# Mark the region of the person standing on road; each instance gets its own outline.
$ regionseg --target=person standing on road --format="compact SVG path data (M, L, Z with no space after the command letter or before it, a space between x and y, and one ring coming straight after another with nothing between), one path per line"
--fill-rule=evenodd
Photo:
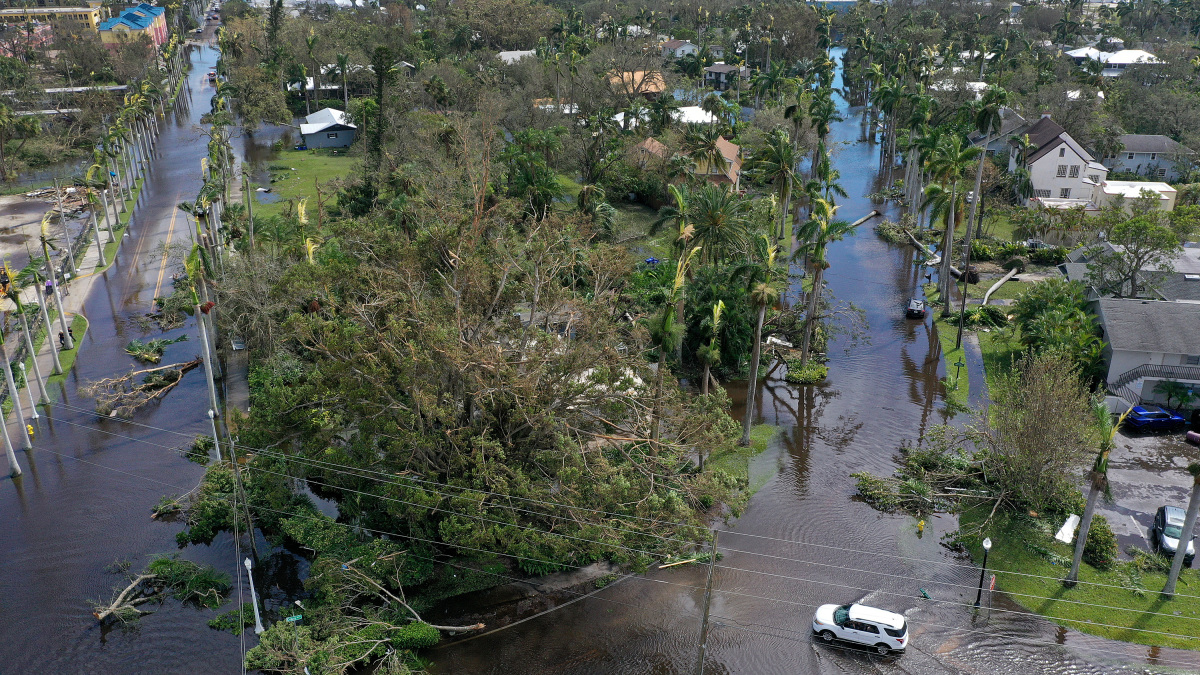
M64 350L66 349L66 339L65 334L60 330L58 334L58 339L60 343L60 348Z

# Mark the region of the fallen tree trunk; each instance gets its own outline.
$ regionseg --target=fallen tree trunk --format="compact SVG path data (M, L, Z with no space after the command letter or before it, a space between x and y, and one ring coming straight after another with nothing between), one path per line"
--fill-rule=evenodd
M127 587L121 591L109 606L96 606L93 612L93 616L102 622L112 616L124 620L129 614L138 615L149 613L139 609L135 606L154 600L159 594L151 587L142 587L145 582L155 579L156 575L152 574L142 574L135 577Z
M131 418L137 409L161 398L178 385L184 374L200 366L203 362L202 358L198 357L192 361L132 371L121 377L98 380L85 386L80 390L86 395L95 398L97 414L110 417ZM134 385L134 379L141 376L141 384Z

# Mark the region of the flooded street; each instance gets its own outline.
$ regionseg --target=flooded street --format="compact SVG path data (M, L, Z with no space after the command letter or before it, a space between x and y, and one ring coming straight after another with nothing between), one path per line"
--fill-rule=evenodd
M912 250L885 244L872 233L872 220L853 237L831 246L827 278L836 299L862 308L870 327L868 339L830 347L830 380L817 387L791 387L778 377L762 382L762 420L781 431L752 468L753 475L773 475L741 515L720 533L721 556L714 573L706 673L1036 673L1191 672L1200 670L1200 654L1093 639L1024 614L1000 595L981 613L971 608L980 570L943 549L940 538L957 526L953 518L933 518L919 535L914 518L884 515L854 500L853 471L890 472L898 443L945 421L938 342L929 323L903 320L903 306L925 279ZM76 369L53 393L62 402L35 424L35 450L17 453L26 474L0 483L0 673L238 673L242 640L205 624L216 614L167 603L132 628L99 629L89 600L107 600L124 578L105 569L123 560L139 570L155 554L179 551L174 539L182 524L151 521L151 510L164 494L182 494L195 486L204 471L175 452L195 435L208 433L203 375L191 374L159 404L143 411L135 424L99 419L76 391L80 383L125 372L136 364L122 349L129 340L148 335L133 322L150 310L153 297L169 292L171 270L163 245L187 243L191 225L175 205L196 196L206 139L195 131L213 93L203 76L216 63L214 49L193 49L189 99L166 124L128 237L114 265L93 286L84 311L91 323ZM706 569L683 566L622 580L585 598L499 632L427 652L437 673L686 673L695 665ZM913 644L903 657L875 657L860 651L815 644L808 635L812 612L818 604L863 600L908 616ZM849 194L838 217L854 221L871 211L876 148L860 141L859 117L849 113L832 131L842 183ZM285 552L264 560L259 586L269 610L293 599L303 563ZM190 546L182 555L234 576L240 567L232 538L221 534L211 546ZM162 337L190 334L191 340L168 347L163 363L192 359L200 349L193 318ZM274 131L234 145L259 163L269 161ZM745 397L745 385L728 387L737 407Z
M129 340L148 336L131 322L151 310L154 296L170 293L170 262L163 254L163 243L188 244L193 226L175 206L194 197L200 185L200 159L207 154L206 138L197 133L200 116L207 111L213 90L202 77L216 63L215 49L192 50L193 68L175 114L168 116L129 233L113 265L93 284L83 312L91 321L77 364L65 383L51 387L51 395L61 402L35 423L34 451L16 451L25 474L0 481L0 513L4 514L0 546L0 673L186 673L239 671L239 638L207 628L205 621L212 615L169 602L132 629L101 629L91 614L91 600L111 600L113 586L125 584L123 576L104 571L116 561L127 561L138 571L156 554L178 551L174 537L183 525L150 520L151 509L164 494L182 494L197 484L204 467L184 461L174 448L187 444L190 436L208 432L203 374L189 374L170 395L138 416L140 426L97 418L90 402L75 393L80 383L126 372L136 364L122 349ZM229 537L221 536L209 547L189 547L185 556L231 574L235 571L234 547ZM168 347L163 363L189 360L201 350L192 318L164 338L190 333L190 340ZM15 425L9 427L14 444L18 444Z
M1079 634L1025 613L1000 594L980 613L972 609L980 570L940 546L941 536L957 528L954 517L936 517L918 534L915 518L885 515L852 499L855 488L851 473L863 470L889 474L898 445L945 421L938 341L929 322L905 321L902 308L925 280L912 248L889 245L873 234L871 220L852 237L831 246L827 280L835 298L864 310L869 325L868 340L830 346L830 379L818 387L793 387L778 376L761 383L762 421L780 427L779 434L751 472L779 471L756 495L742 516L720 530L721 557L714 575L705 673L1029 673L1195 672L1200 669L1200 654L1120 643ZM439 673L691 673L696 666L706 569L696 565L651 571L645 578L632 577L563 608L501 631L430 652ZM818 604L860 601L907 615L911 628L911 646L902 657L877 657L852 648L826 647L810 638L811 616ZM876 146L861 141L861 110L842 110L846 120L833 126L834 161L848 194L837 217L853 222L876 208L865 196L875 191ZM740 416L745 383L728 387Z

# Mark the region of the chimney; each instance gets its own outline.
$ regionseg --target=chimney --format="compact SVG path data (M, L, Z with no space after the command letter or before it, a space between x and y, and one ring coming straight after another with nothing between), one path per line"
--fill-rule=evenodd
M1039 116L1043 119L1049 119L1052 115L1048 112L1044 112Z

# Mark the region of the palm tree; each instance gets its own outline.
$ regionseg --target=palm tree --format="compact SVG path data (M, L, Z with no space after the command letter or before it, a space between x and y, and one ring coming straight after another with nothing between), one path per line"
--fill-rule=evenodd
M714 125L705 125L693 123L687 125L681 144L683 152L691 158L695 163L705 165L709 173L724 166L724 157L720 149L719 142L722 138Z
M817 96L813 99L809 109L809 119L818 137L817 147L814 148L812 160L810 167L815 171L819 156L825 153L825 142L830 130L830 125L843 119L839 113L836 106L832 100L830 90L824 88L817 91Z
M957 207L957 191L959 183L966 169L981 152L980 148L964 147L961 135L953 134L943 138L930 162L930 173L944 185L949 184L951 188L950 204ZM943 258L939 281L942 288L941 295L943 302L943 317L951 314L950 298L951 278L950 274L954 228L959 208L951 208L947 213L947 222L942 249Z
M1114 422L1107 406L1103 401L1097 401L1093 406L1098 431L1100 435L1100 443L1099 450L1089 475L1089 490L1085 507L1079 527L1072 566L1070 571L1064 582L1065 586L1072 587L1078 582L1078 574L1087 538L1093 518L1098 495L1107 491L1108 481L1107 472L1109 457L1115 446L1115 435L1132 408L1124 413Z
M345 109L349 110L348 95L348 75L350 64L350 56L345 53L338 53L336 56L336 66L342 82L343 96Z
M702 264L719 264L743 250L747 242L750 202L724 184L706 183L690 192L688 210L690 222L694 229L694 239L697 247L703 247Z
M676 314L676 303L683 291L688 268L699 251L698 247L677 260L675 275L665 303L652 324L652 336L658 345L658 362L655 377L655 386L653 408L651 418L651 439L656 443L659 437L659 419L661 408L661 399L667 352L674 349L676 344L683 339L684 325Z
M787 132L782 129L775 129L767 138L764 146L751 157L747 170L765 182L773 183L781 206L779 228L776 239L782 239L786 233L786 226L793 189L799 181L795 169L798 162Z
M826 253L829 244L840 240L854 232L856 227L846 221L833 219L839 207L822 198L817 198L813 204L813 213L801 229L801 240L807 242L801 250L810 256L811 265L814 269L813 285L809 295L805 316L801 354L801 366L807 365L810 355L810 349L823 289L823 272L830 267Z
M1176 584L1184 561L1200 507L1200 463L1191 463L1187 468L1194 480L1183 525L1166 584L1163 591L1163 595L1169 598L1174 595Z
M0 104L0 181L7 181L9 177L9 163L8 159L11 154L19 153L28 139L41 133L41 125L37 116L27 116L17 115L11 108L4 104ZM19 139L19 143L13 148L8 147L9 141Z
M701 394L706 396L709 392L709 383L712 378L711 367L719 363L721 359L721 352L719 340L721 319L725 306L723 300L719 300L713 306L711 319L705 319L710 332L710 339L707 345L701 345L697 351L697 356L705 366L701 384ZM703 458L699 469L703 470Z
M747 388L746 402L743 420L743 433L739 443L743 446L750 445L750 431L754 413L758 372L761 358L762 330L767 308L779 301L780 293L778 282L782 272L777 263L780 248L765 234L759 239L755 257L758 261L737 267L732 274L734 278L745 277L751 300L757 310L754 339L750 363L750 375Z

